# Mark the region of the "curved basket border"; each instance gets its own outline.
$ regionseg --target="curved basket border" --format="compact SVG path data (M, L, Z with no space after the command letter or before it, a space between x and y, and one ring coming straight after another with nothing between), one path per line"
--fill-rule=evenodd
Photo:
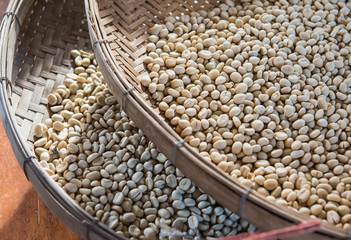
M119 236L106 226L95 219L86 212L59 187L56 183L41 167L38 161L29 148L26 141L22 137L11 109L11 93L13 76L12 75L13 63L17 37L20 31L20 27L32 5L37 1L35 0L11 0L7 8L7 11L2 20L0 30L0 74L1 78L0 91L0 115L7 135L18 162L25 174L27 178L32 184L44 203L57 218L74 232L84 239L126 239Z
M242 197L246 193L247 189L236 181L234 181L225 173L218 168L213 167L214 164L206 161L191 147L186 143L176 152L175 156L171 156L172 149L182 140L179 136L144 100L135 90L124 96L128 89L133 88L124 76L114 57L107 41L107 37L104 31L104 27L99 16L98 3L94 0L85 0L86 13L88 20L88 27L94 52L102 73L112 92L119 102L126 102L125 111L136 124L161 151L166 155L168 159L177 158L175 165L191 180L225 207L238 214L240 213L240 201ZM246 214L244 218L259 228L259 230L272 230L303 222L311 218L289 209L270 202L256 192L252 192L247 197L245 207ZM335 227L329 224L322 223L322 227L317 232L298 237L298 239L328 239L332 238L347 239L350 234L346 231Z

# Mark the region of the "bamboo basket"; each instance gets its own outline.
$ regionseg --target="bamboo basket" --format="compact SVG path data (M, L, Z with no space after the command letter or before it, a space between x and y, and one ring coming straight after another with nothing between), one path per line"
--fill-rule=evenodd
M255 192L250 191L232 179L213 164L206 161L191 147L182 141L179 135L166 122L141 86L138 77L147 71L143 64L142 58L146 53L145 45L147 45L148 29L157 23L161 23L165 17L170 15L175 16L193 11L210 9L219 4L220 1L210 0L98 0L85 0L89 31L95 54L102 72L112 92L124 108L127 113L136 124L156 145L168 158L173 160L178 168L197 185L223 205L237 214L243 214L244 206L246 215L242 216L261 230L270 230L284 227L299 223L310 218L283 207L279 206L267 200ZM349 234L343 230L327 224L322 224L321 229L314 233L298 237L298 239L343 239L348 238Z
M17 159L27 178L32 184L46 205L57 218L83 239L124 239L88 214L62 190L40 166L33 152L33 128L35 124L41 122L48 117L47 104L47 95L63 82L66 73L73 72L70 59L70 52L73 48L84 49L91 49L84 10L84 2L80 0L67 0L63 1L47 0L11 0L1 24L0 51L1 59L0 114L8 137Z

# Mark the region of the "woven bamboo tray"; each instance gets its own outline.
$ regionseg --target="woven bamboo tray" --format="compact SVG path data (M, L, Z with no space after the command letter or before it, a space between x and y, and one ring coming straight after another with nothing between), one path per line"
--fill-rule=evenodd
M133 120L167 157L173 160L178 168L197 185L223 205L238 214L243 214L243 206L246 214L242 216L261 230L270 230L284 227L302 222L308 218L289 209L273 204L255 192L248 193L247 189L232 179L213 164L202 159L198 153L182 140L176 132L169 126L149 99L149 95L143 90L137 77L146 72L141 58L147 53L145 47L148 36L148 29L157 23L161 23L165 17L170 15L177 16L183 13L187 13L201 9L210 9L219 4L221 1L209 0L183 0L85 0L89 31L95 54L102 72L112 92L123 105L126 112ZM314 239L347 238L348 232L324 223L318 232L298 237L298 239Z
M66 73L73 72L70 59L70 52L73 48L84 49L91 49L84 10L83 0L67 0L63 1L47 0L11 0L1 24L0 47L1 74L0 97L0 114L9 139L17 159L28 179L32 184L48 208L59 220L84 239L124 239L88 214L65 193L49 176L40 166L33 152L33 128L35 124L41 122L48 117L47 104L47 95L63 82Z

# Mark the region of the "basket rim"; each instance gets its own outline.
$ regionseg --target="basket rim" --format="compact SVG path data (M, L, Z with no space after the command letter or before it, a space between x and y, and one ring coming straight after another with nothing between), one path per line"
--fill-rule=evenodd
M182 139L161 117L154 109L143 100L137 91L131 91L125 96L123 96L127 90L134 87L126 80L120 67L114 57L108 42L106 41L107 37L99 14L98 1L94 0L85 0L86 13L88 20L88 25L91 41L95 43L93 49L101 70L107 83L110 87L113 94L119 101L127 102L125 110L130 117L145 134L170 160L172 147L167 147L161 144L156 144L156 142L160 142L159 138L176 146ZM198 186L224 206L236 213L239 214L240 210L237 206L231 205L226 202L232 198L239 198L246 194L247 189L236 180L230 179L228 175L202 158L191 146L185 143L182 148L178 148L176 155L178 158L175 164L182 172ZM263 214L267 216L274 216L275 220L274 226L269 228L265 227L266 223L266 217L251 215L246 215L245 218L260 229L271 230L280 227L286 226L292 223L297 224L310 219L309 216L305 216L292 210L269 201L265 198L256 192L252 192L247 196L246 205L246 209L251 208L260 209ZM349 236L348 232L344 230L323 222L321 229L311 234L306 235L308 239L323 239L326 237L345 239ZM209 171L201 174L212 178L217 183L229 183L221 189L226 189L228 194L226 198L222 199L219 190L214 189L207 186L194 176L194 172L187 169L190 165L198 171ZM150 126L154 127L158 134L154 134ZM143 121L139 120L141 115L144 117Z
M11 0L1 23L0 32L0 74L1 78L0 91L0 115L4 125L5 130L15 154L17 160L27 178L31 183L45 204L56 217L63 223L71 222L80 223L80 225L76 224L70 225L66 224L70 229L84 239L91 239L91 232L94 237L98 235L100 239L125 239L94 218L85 211L59 187L56 183L40 165L38 160L28 146L27 142L23 138L16 122L14 113L11 109L12 101L11 103L12 92L7 91L12 89L13 78L12 74L15 50L16 45L21 30L20 26L23 22L32 6L38 0L30 0L26 1L18 0ZM53 205L58 208L53 210L48 207Z

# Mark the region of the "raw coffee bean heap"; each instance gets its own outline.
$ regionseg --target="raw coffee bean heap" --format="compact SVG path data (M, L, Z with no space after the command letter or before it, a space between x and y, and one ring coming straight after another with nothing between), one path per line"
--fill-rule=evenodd
M175 17L166 17L164 24L153 26L150 30L149 42L146 47L147 55L143 60L149 73L140 77L141 84L146 87L176 132L198 151L203 158L214 163L233 178L279 204L322 219L350 231L351 183L350 171L351 113L351 60L350 56L351 28L350 1L325 0L233 1L228 1L211 10L194 12Z
M48 96L48 102L52 115L43 123L37 124L34 130L36 139L34 144L35 152L40 160L40 164L58 185L64 189L83 209L119 234L131 239L180 239L184 237L198 239L205 237L221 237L235 234L245 231L253 232L255 228L225 208L217 204L215 200L203 192L181 173L143 134L120 108L115 98L110 92L92 54L82 51L73 50L72 55L75 59L76 68L73 73L67 74L63 85L59 85L56 91Z

